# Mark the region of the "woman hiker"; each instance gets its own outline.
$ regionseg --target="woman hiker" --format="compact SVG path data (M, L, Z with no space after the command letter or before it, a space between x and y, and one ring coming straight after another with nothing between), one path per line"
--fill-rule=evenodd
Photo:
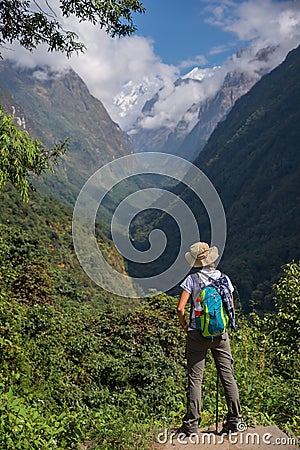
M224 389L228 411L226 420L223 425L221 433L226 434L238 431L238 425L241 420L241 414L238 389L234 378L233 363L229 338L227 330L221 336L211 338L203 337L201 333L196 327L196 321L194 304L193 299L199 299L201 290L206 286L210 284L212 280L218 280L223 274L215 267L214 263L219 257L217 247L214 246L210 248L208 244L203 242L197 242L190 247L190 251L185 254L185 258L191 267L196 267L200 269L196 276L194 274L187 277L180 286L182 291L177 308L178 315L180 323L187 333L187 357L188 379L187 402L187 410L182 422L182 426L176 431L186 436L197 433L198 425L200 421L201 399L201 388L205 364L206 352L210 349ZM227 284L230 294L231 308L233 312L233 287L229 277L225 275ZM185 307L189 300L192 306L189 323L186 322L185 315Z

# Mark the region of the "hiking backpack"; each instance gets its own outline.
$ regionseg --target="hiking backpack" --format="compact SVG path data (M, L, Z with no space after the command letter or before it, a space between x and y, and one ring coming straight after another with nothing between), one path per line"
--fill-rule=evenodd
M231 323L231 327L235 329L234 317L231 296L231 294L229 290L228 281L225 275L221 274L221 277L216 280L209 277L209 285L205 285L200 279L198 273L191 274L194 282L200 284L200 295L197 297L192 299L192 307L191 314L194 310L196 327L201 333L203 337L207 338L218 337L224 334L230 322ZM230 320L228 314L230 309Z

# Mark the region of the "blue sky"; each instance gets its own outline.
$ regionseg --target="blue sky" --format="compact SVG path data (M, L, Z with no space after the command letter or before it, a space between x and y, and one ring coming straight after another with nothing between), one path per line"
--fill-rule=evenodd
M137 34L152 40L155 52L165 64L172 64L180 68L181 72L188 68L198 65L208 66L221 65L231 55L242 47L249 45L252 39L242 39L237 29L230 29L239 16L246 9L244 5L248 4L249 20L253 20L252 13L255 9L255 4L261 5L261 12L264 17L266 28L269 28L268 6L273 5L279 9L289 8L294 5L295 10L300 7L300 0L260 0L260 2L248 0L225 0L221 1L213 0L142 0L143 5L146 9L146 14L135 16L135 22L138 28ZM256 9L257 15L261 13Z
M206 65L212 66L222 64L226 58L241 47L244 43L237 40L235 33L229 31L225 32L221 28L207 22L211 17L210 10L213 2L208 3L198 0L144 0L143 3L146 9L146 14L135 16L135 22L138 28L137 34L152 39L155 51L166 64L173 64L179 67L182 61L195 60L198 55L207 60ZM218 52L217 48L225 47L223 51Z

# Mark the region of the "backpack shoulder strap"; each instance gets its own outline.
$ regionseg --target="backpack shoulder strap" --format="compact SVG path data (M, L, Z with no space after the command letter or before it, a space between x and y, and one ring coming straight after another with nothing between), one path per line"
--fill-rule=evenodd
M229 317L231 327L235 332L236 328L235 317L234 307L232 299L232 294L229 289L229 285L227 277L224 273L221 273L221 277L218 279L222 278L222 280L220 280L220 294L222 298L225 309L226 312Z
M200 279L199 274L198 272L191 274L191 278L192 278L194 284L198 284L200 288L201 291L205 286L205 283Z
M191 274L191 277L193 281L193 285L199 285L201 291L205 286L205 285L200 278L198 272L196 272ZM190 302L190 321L189 323L191 324L193 312L195 307L195 290L193 289Z

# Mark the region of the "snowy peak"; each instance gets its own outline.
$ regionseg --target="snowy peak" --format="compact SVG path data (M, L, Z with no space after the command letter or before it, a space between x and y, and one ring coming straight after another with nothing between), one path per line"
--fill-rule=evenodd
M163 80L160 76L150 76L144 77L141 81L137 82L130 80L124 84L122 90L113 98L113 104L117 111L123 125L123 128L131 133L133 128L132 124L137 121L145 114L147 116L156 114L155 110L151 111L156 102L163 100L173 92L180 86L187 86L191 83L197 83L202 82L206 79L213 77L220 67L216 67L203 69L195 67L186 74L174 80L167 79ZM175 126L179 118L178 116L174 125Z
M126 129L132 124L132 117L136 118L142 110L146 102L152 98L155 94L161 87L163 85L163 81L158 77L150 78L152 77L144 77L142 81L138 83L136 83L131 80L124 84L122 89L120 93L114 97L113 102L114 106L118 109L118 113L121 118L123 118L123 128Z
M195 80L202 81L207 78L214 76L215 72L215 71L220 69L220 66L216 66L212 68L208 68L200 69L199 67L195 67L189 72L181 77L183 79L191 79Z

